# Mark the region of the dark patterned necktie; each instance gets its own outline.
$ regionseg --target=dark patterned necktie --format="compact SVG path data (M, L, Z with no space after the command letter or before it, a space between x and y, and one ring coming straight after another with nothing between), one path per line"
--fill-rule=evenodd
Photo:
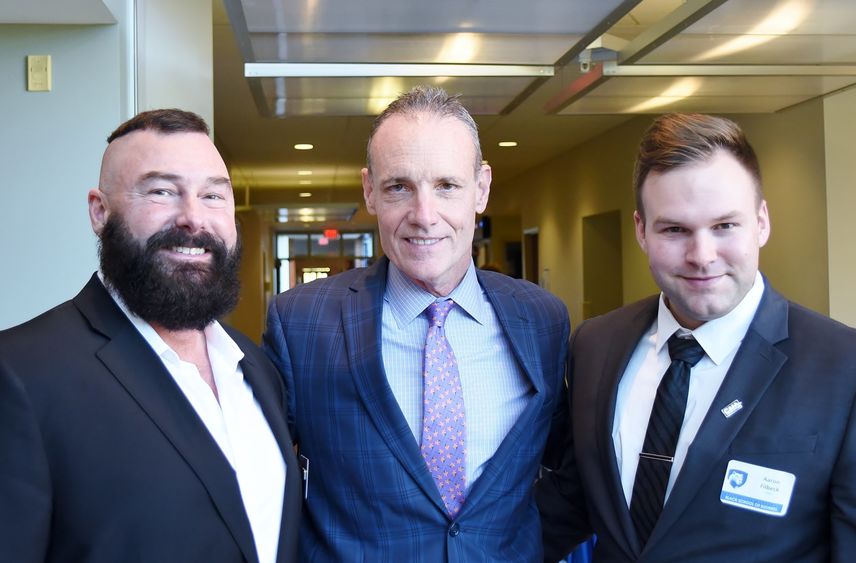
M690 370L705 355L704 351L694 338L679 338L676 333L668 341L669 354L672 361L658 387L635 477L630 509L631 517L642 546L646 543L662 511L676 447L686 408L689 384Z
M423 389L423 415L421 452L437 485L449 514L453 518L457 515L464 501L466 490L466 424L462 389L456 359L446 338L443 324L449 312L455 305L452 300L432 303L426 310L429 325L424 354Z

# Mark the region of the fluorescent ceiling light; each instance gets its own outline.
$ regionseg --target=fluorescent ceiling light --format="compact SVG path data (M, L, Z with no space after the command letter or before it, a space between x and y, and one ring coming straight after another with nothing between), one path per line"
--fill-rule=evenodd
M307 198L312 196L312 193L310 192L300 192L299 195L299 197L303 198Z
M314 147L314 145L307 143L299 143L294 145L294 149L299 150L312 150Z
M503 147L515 147L519 144L515 141L502 141L498 143L498 146Z
M723 57L747 50L788 34L798 27L808 16L809 8L804 0L792 0L778 6L763 20L752 28L748 32L709 50L696 57L695 61L703 61Z
M313 174L314 173L310 170L300 170L296 173L300 176L308 176Z
M470 33L456 33L445 39L441 48L434 60L438 63L468 63L475 58L480 48L481 39L478 34Z
M669 105L693 95L700 88L701 84L700 79L693 77L687 77L676 81L659 95L636 105L626 110L626 113L642 113Z
M609 61L602 63L602 76L615 77L696 76L856 76L856 65L818 65L814 64L794 65L775 65L771 64L757 65L700 64L696 65L672 64L667 65L641 64L621 65Z
M539 65L465 64L414 63L412 64L386 63L245 63L245 77L259 78L264 77L432 77L436 76L463 77L549 77L554 75L554 67Z
M300 180L299 183L301 185L311 185L313 181L309 180Z

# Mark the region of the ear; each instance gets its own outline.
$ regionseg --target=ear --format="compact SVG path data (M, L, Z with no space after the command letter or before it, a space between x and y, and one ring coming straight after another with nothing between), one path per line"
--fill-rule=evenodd
M637 241L643 251L647 254L647 242L645 230L645 224L643 219L640 214L638 211L634 211L634 215L635 233Z
M764 246L769 239L771 232L771 225L766 201L762 199L758 212L759 239L758 244L759 248Z
M374 191L369 171L366 167L361 170L361 175L364 199L368 212L372 215L376 215L376 211L373 199Z
M100 236L109 216L109 208L105 193L98 188L93 188L88 193L88 207L90 220L92 228L96 235Z
M488 164L482 164L478 176L476 186L477 191L476 198L476 209L477 213L483 213L486 208L489 198L490 186L492 179L492 170Z

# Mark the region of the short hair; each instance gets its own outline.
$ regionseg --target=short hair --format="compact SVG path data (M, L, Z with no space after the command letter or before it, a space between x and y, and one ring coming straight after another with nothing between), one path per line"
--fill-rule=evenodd
M475 158L474 169L477 174L482 164L482 158L477 125L469 112L461 103L458 95L449 95L445 90L436 87L419 85L413 88L408 92L402 94L395 100L374 120L367 144L367 168L370 175L372 170L371 155L371 147L373 139L379 128L387 119L395 115L410 116L424 114L440 118L454 118L464 124L468 129L471 135L475 150Z
M184 132L210 134L208 126L202 117L192 112L173 108L145 111L140 113L120 125L107 139L108 144L117 139L135 131L150 130L165 134Z
M639 146L635 163L633 181L637 210L644 221L644 210L642 200L642 188L650 172L664 172L675 168L705 161L711 158L717 150L723 150L732 155L752 177L755 184L757 205L763 200L760 166L755 152L743 132L737 124L726 118L701 114L670 113L658 117L645 132Z

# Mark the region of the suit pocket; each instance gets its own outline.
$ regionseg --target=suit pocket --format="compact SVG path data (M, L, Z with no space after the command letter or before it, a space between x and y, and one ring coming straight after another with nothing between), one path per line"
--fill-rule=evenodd
M729 450L731 454L793 454L804 453L811 454L815 452L818 436L813 434L808 436L764 436L748 437L743 439L738 438L733 441Z

